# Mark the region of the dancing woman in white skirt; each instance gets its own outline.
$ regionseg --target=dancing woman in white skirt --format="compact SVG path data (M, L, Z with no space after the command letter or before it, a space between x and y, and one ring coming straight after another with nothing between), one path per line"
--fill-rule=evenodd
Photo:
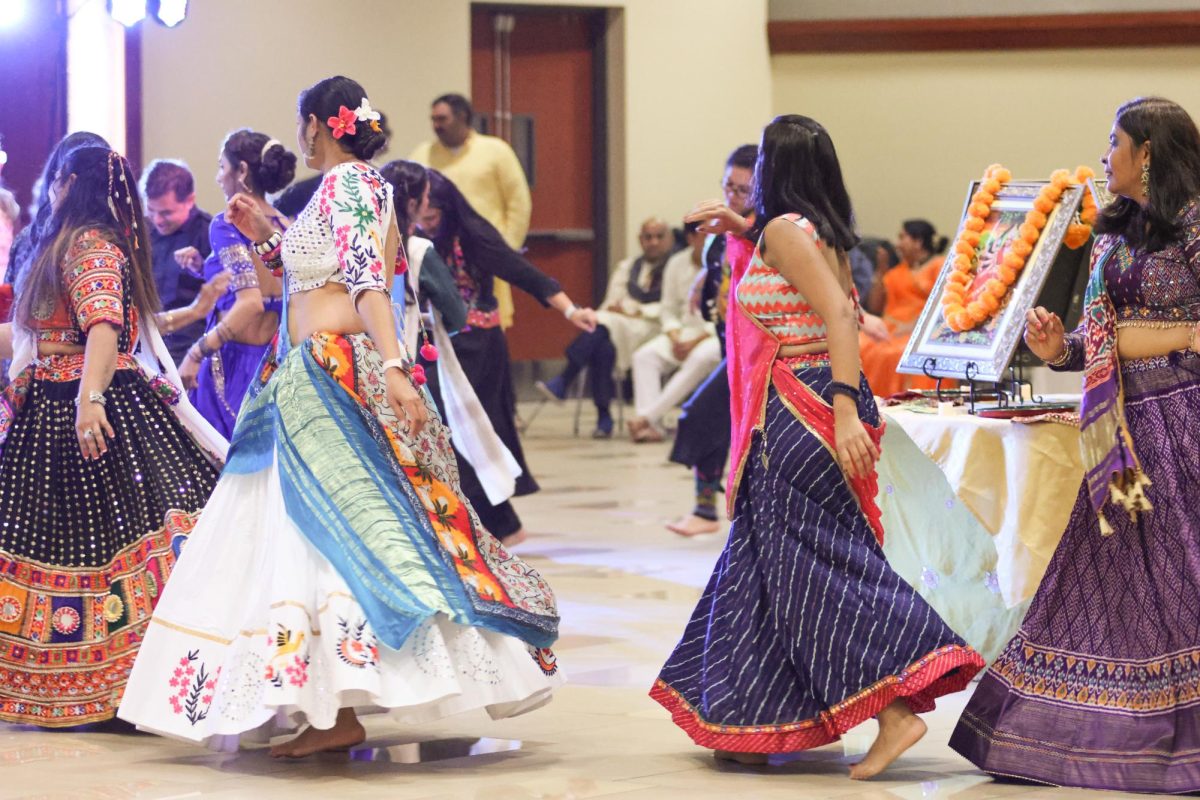
M283 270L286 298L278 346L266 360L241 410L225 470L157 608L118 715L144 729L197 741L257 732L260 737L309 723L303 734L273 748L272 755L296 757L355 745L365 738L355 710L389 710L398 721L415 723L482 706L495 718L522 713L545 703L559 678L550 646L557 636L558 616L552 592L535 570L509 554L482 526L461 492L448 434L397 339L387 290L395 272L404 270L390 187L367 162L386 142L363 87L344 77L323 80L299 95L298 141L308 165L324 173L319 191L282 238L252 203L236 195L225 214L251 240L266 264Z

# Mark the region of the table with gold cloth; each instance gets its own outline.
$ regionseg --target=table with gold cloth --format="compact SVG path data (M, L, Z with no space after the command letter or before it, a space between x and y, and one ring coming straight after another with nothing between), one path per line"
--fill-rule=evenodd
M895 406L883 410L887 425L879 466L880 500L885 530L885 550L891 563L930 603L956 631L989 660L996 655L1017 628L1064 531L1082 479L1077 427L1056 422L1018 423L963 414L945 416Z

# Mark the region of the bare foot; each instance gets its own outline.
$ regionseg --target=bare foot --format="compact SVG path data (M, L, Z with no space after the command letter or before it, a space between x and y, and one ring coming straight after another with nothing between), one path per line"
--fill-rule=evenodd
M722 750L714 750L714 758L723 761L729 761L745 765L764 765L768 763L768 755L764 753L741 752Z
M506 549L522 543L527 540L529 534L523 527L516 532L502 539L501 542Z
M626 422L627 429L631 440L636 442L643 433L651 427L649 421L641 417L637 417Z
M867 780L879 774L894 762L898 757L922 738L928 730L926 724L910 710L903 700L894 701L878 715L879 732L863 761L850 767L849 777L854 780Z
M365 731L352 709L344 708L339 710L336 723L333 728L323 730L310 726L293 739L270 748L271 758L302 758L320 752L345 751L365 741Z
M716 533L720 530L720 523L715 520L710 520L693 514L689 514L665 526L667 529L681 536L690 537L700 535Z

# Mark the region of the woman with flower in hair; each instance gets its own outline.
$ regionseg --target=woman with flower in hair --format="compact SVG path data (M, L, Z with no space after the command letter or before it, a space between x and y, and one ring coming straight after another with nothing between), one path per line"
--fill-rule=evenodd
M266 266L283 273L284 297L278 340L243 403L225 471L152 622L119 713L142 728L199 742L308 726L300 735L271 749L280 758L353 747L366 736L356 710L388 710L400 722L415 723L478 707L505 718L545 704L559 678L550 646L557 638L558 616L553 594L535 570L512 556L482 527L461 491L449 437L397 335L389 290L406 268L390 185L367 163L387 141L363 87L346 77L322 80L299 95L297 140L307 165L324 174L317 193L282 236L256 201L240 192L227 205L226 218L248 238Z
M0 721L56 727L108 720L114 716L140 643L185 539L214 487L226 444L182 397L173 363L153 323L157 306L145 222L129 162L106 147L84 146L64 155L49 187L50 214L41 230L16 303L14 323L0 326L0 354L12 357L11 383L0 397L0 687Z
M188 351L180 367L181 376L197 408L226 438L231 435L245 394L278 327L282 291L280 281L268 271L251 248L251 242L229 222L224 213L218 213L210 224L211 253L204 263L203 276L207 282L224 272L230 275L228 288L218 301L207 330ZM269 205L264 195L282 190L294 177L296 156L267 135L242 128L228 135L222 145L216 179L227 201L240 192L252 201L279 232L286 230L287 221Z
M1200 726L1196 726L1200 684L1200 379L1200 130L1185 110L1171 101L1153 97L1132 99L1118 109L1103 162L1113 200L1098 216L1082 325L1066 333L1060 318L1040 307L1028 312L1024 341L1054 370L1084 372L1080 448L1085 473L1068 525L1020 629L986 673L951 738L949 745L989 774L1049 784L1124 791L1180 794L1200 792Z

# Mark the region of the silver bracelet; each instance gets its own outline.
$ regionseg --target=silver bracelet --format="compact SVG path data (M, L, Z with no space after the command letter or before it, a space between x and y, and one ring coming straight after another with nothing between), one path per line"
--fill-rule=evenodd
M93 390L88 393L87 401L91 403L96 403L106 407L107 399L103 393ZM75 405L78 407L82 402L81 398L77 396L74 401Z

